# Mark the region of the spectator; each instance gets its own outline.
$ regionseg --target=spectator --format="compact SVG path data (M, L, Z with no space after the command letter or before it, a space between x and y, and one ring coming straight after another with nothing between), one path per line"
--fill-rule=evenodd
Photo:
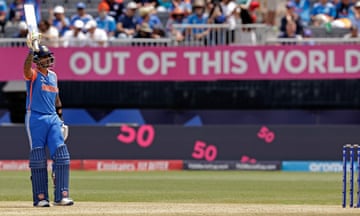
M49 22L58 30L60 38L62 35L63 37L64 32L70 29L70 20L65 15L65 10L63 6L57 5L59 6L55 6L54 9L49 12Z
M327 0L319 0L319 2L315 3L312 10L311 14L312 18L312 21L319 22L330 22L335 19L336 15L336 9L334 5L330 2ZM315 23L315 25L319 25L319 23Z
M108 15L114 18L114 19L116 22L123 13L124 7L122 0L103 0L99 3L98 8L99 11L101 7L102 8L107 5L109 8Z
M236 42L242 44L248 44L255 45L257 42L256 34L253 28L243 28L241 29L242 31L241 32L236 39ZM248 24L253 24L254 22L254 18L251 13L250 11L250 7L249 10L245 5L241 5L239 6L240 12L239 10L238 16L240 17L241 23L245 25Z
M266 3L267 13L266 11L265 22L266 24L271 26L275 26L276 24L277 7L278 3L277 0L267 0Z
M225 39L227 44L234 42L235 38L236 19L236 15L235 17L236 12L240 12L240 9L238 8L236 3L232 0L222 0L221 2L222 10L224 14L226 17L226 23L229 24L229 28L226 33L226 37Z
M137 6L135 2L129 2L127 5L126 12L122 15L120 17L117 24L117 32L119 33L118 37L121 38L133 38L136 32L136 28L139 23L139 17L136 16L135 13L136 15Z
M160 5L159 4L157 0L135 0L135 1L139 8L143 6L154 6L152 7L156 8Z
M21 21L25 21L24 13L24 9L23 2L22 0L14 0L9 6L9 20L14 24L16 24L20 22Z
M280 31L284 33L285 32L286 32L288 22L295 22L296 30L296 34L298 35L302 35L303 33L303 28L300 16L295 12L295 3L290 1L286 5L286 14L281 18Z
M92 15L88 14L86 11L86 4L82 2L78 2L76 6L77 10L77 14L73 15L71 18L71 26L73 26L76 20L81 20L84 24L84 25L89 21L93 19Z
M191 15L192 9L192 8L191 4L189 0L173 0L172 3L171 9L170 10L172 11L176 9L177 8L179 8L184 11L185 16L189 15L190 13Z
M139 27L135 36L135 38L148 38L146 39L154 38L152 34L152 29L150 27L148 23L144 22L139 26Z
M226 17L223 11L223 8L220 2L214 1L212 1L209 5L208 22L210 24L222 24L226 22Z
M295 22L291 20L287 22L286 26L286 30L285 32L280 34L279 38L290 39L302 39L302 36L297 34L296 33L296 22ZM295 44L298 42L290 41L288 42L282 42L283 45L288 45Z
M59 33L57 29L53 26L50 24L48 20L41 20L39 24L39 31L42 35L41 38L41 44L49 47L58 47L59 43Z
M143 13L147 18L147 15L149 19L148 21L150 28L154 30L155 27L159 28L163 28L163 25L160 19L157 14L157 12L153 6L146 6L148 7L143 7L139 9L140 20L139 22L142 23L142 16L140 14Z
M338 4L334 5L336 6L336 14L335 18L337 19L342 18L350 18L352 15L352 11L351 9L353 5L351 1L352 0L341 0Z
M107 36L110 40L111 39L115 37L116 27L116 22L114 18L112 16L108 15L109 13L110 8L109 7L107 4L101 4L103 5L99 5L98 10L99 16L95 19L97 24L97 27L104 30L107 34Z
M87 41L87 45L91 47L105 47L109 44L107 44L108 40L107 34L104 29L97 28L97 24L95 20L91 20L86 23L85 28L87 31L86 35Z
M157 11L162 12L164 12L169 11L169 12L173 10L173 7L172 0L158 0L158 4L159 4L157 8Z
M24 38L22 39L27 38L28 32L28 30L27 25L25 21L20 21L18 25L18 32L16 32L16 33L13 37L18 39L22 38ZM12 42L12 47L24 47L26 46L26 42L24 41L25 42L15 41L17 42Z
M202 0L194 0L194 2L192 6L193 10L191 15L187 18L187 24L207 24L208 22L207 17L205 14L205 2ZM207 45L207 41L206 37L208 36L209 32L210 29L202 28L191 28L193 29L188 28L185 32L187 37L191 39L195 39L196 41L200 41L205 43Z
M184 29L182 28L174 28L173 25L176 24L183 24L185 15L181 8L175 8L177 9L173 10L166 24L166 32L168 37L173 38L178 42L180 42L184 40Z
M359 28L360 30L360 1L359 1L357 2L356 2L353 8L353 16L351 18L352 27L357 29L358 31L358 33L360 33Z
M8 9L7 8L7 4L5 0L0 0L0 25L1 29L0 31L1 33L5 33L5 28L7 21L7 13Z
M311 20L311 14L310 16L311 10L311 4L310 0L293 0L295 7L295 13L300 16L302 24L302 26L307 26L310 24Z
M84 27L84 22L79 19L74 22L73 28L70 28L72 29L66 31L61 39L63 48L64 47L84 47L86 44L86 37L84 33L82 31Z
M208 16L208 23L211 24L222 24L226 22L226 17L224 13L223 12L223 8L219 2L218 2L215 1L210 4L211 6ZM211 44L224 44L226 40L225 39L224 30L223 28L219 28L213 27L215 28L211 28L210 33L209 31Z

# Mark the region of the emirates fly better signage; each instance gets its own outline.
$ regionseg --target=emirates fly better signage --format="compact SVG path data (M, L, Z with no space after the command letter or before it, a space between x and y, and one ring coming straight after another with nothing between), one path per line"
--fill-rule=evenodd
M180 81L233 80L310 79L349 79L360 78L360 50L357 46L349 45L342 45L322 46L249 46L193 47L148 47L144 48L138 47L81 48L51 48L56 57L56 64L54 69L58 74L59 80L98 81L110 80L115 81L129 80L144 81ZM26 56L26 48L1 48L1 60L10 64L2 64L3 69L0 77L2 81L23 79L22 74L22 60L17 58L18 63L13 61L13 56Z

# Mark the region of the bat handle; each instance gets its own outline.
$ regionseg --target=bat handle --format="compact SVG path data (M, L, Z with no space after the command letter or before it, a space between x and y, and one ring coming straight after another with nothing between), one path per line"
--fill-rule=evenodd
M33 43L33 45L34 51L38 52L39 50L39 44L38 40L34 40Z

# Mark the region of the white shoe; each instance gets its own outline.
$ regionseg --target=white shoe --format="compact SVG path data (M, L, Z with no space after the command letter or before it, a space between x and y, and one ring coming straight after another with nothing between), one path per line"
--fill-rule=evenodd
M48 201L46 200L42 200L40 201L35 205L33 206L36 207L50 207L50 205Z
M74 201L72 199L68 198L62 198L64 199L60 199L62 200L58 202L54 202L54 205L57 206L70 206L74 204Z

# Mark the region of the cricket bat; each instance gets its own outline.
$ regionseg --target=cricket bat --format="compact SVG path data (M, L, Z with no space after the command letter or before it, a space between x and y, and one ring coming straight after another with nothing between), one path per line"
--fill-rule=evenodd
M24 4L24 11L26 23L27 24L29 33L34 35L38 35L38 29L36 17L35 13L35 9L33 4ZM33 45L34 51L39 51L39 44L40 42L38 37L37 39L33 40ZM36 34L33 34L34 33Z

